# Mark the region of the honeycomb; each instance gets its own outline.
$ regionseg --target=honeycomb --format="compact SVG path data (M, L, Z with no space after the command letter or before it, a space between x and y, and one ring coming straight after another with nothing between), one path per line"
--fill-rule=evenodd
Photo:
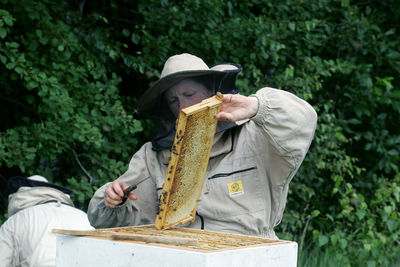
M173 145L171 149L171 155L166 174L162 193L160 197L160 207L155 222L156 229L164 229L194 220L198 202L204 182L207 166L217 124L217 120L214 116L219 112L222 102L223 96L219 94L218 95L204 100L200 103L184 109L180 113L176 125L176 133Z

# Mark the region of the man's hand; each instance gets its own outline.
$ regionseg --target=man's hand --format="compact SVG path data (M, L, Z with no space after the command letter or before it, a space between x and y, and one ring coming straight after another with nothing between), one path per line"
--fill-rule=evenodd
M215 116L219 120L224 120L234 122L241 120L248 119L252 117L257 113L258 109L258 99L255 97L248 97L237 94L225 94L220 112Z
M124 189L125 191L128 187L126 184L121 181L117 179L117 180L113 181L106 189L104 195L104 202L107 207L114 208L120 204L122 203L124 195ZM137 200L137 196L130 192L128 195L129 198L133 200Z

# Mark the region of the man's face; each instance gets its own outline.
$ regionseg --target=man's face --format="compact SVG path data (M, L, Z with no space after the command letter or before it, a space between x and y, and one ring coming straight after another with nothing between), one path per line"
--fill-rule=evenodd
M174 116L177 118L180 111L182 109L198 103L212 95L211 92L205 86L190 79L185 79L176 84L167 90L165 94L165 97L169 107Z

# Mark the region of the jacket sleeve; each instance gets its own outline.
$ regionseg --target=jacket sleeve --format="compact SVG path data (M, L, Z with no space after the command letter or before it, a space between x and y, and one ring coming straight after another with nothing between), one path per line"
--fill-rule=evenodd
M151 174L151 170L154 170L156 162L155 156L155 152L151 150L151 144L147 143L133 156L130 162L128 170L121 176L118 179L122 180L125 184L130 185L136 180L144 176L149 177L144 181L135 189L134 194L138 196L137 200L128 199L122 204L114 208L107 207L104 203L104 194L107 187L110 183L104 185L96 191L89 204L88 213L88 217L91 225L97 228L117 227L135 225L149 224L154 222L158 205L158 199L156 190L155 179Z
M0 229L0 263L4 266L14 266L18 264L14 261L17 257L17 251L15 241L14 237L15 238L16 238L14 229L15 225L15 221L13 216L3 223Z
M259 90L256 94L252 95L258 98L259 102L259 108L257 113L252 119L257 125L263 129L263 133L274 148L277 154L282 158L295 170L300 166L308 150L314 135L317 123L317 114L311 105L293 94L286 91L266 87Z

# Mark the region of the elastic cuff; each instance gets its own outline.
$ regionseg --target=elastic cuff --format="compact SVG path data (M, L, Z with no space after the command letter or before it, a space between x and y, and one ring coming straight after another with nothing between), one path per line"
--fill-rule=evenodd
M256 94L253 94L249 96L252 97L256 97L258 100L258 109L257 113L250 119L257 123L263 123L263 122L269 113L268 103L268 99L264 97L260 97Z

